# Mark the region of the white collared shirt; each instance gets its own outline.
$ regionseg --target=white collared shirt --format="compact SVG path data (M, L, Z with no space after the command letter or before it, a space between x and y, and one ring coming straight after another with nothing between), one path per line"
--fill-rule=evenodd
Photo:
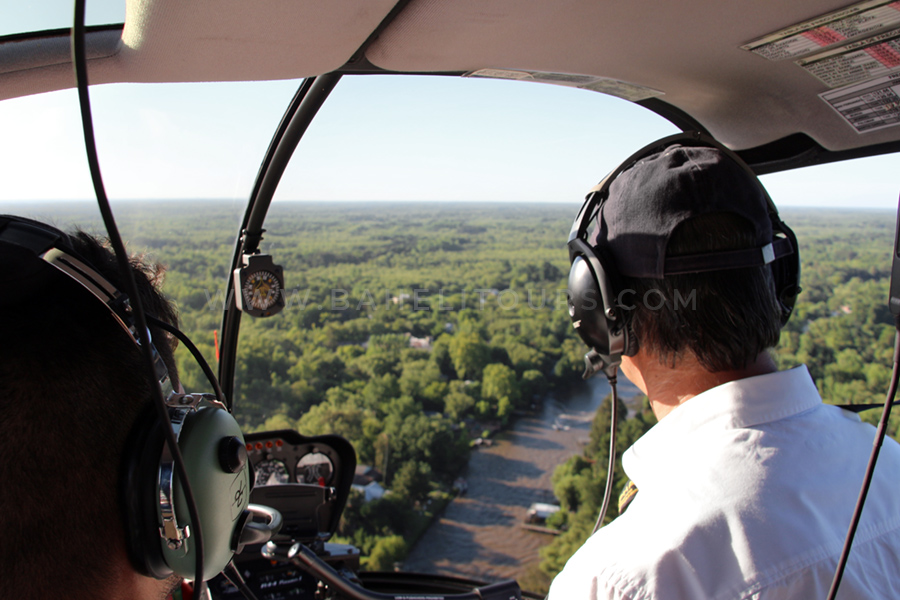
M805 366L790 370L730 382L704 392L676 408L634 444L623 456L623 467L640 491L625 513L591 537L568 562L551 586L550 600L610 599L655 600L736 599L826 599L875 438L875 429L851 413L823 404ZM838 599L900 599L900 445L889 439L883 446Z

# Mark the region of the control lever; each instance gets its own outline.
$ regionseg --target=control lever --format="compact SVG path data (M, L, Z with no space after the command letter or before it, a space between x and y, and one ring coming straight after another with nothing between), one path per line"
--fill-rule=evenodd
M235 533L238 538L235 545L238 554L242 551L244 546L265 543L278 533L283 523L282 514L277 510L267 506L250 503L245 511L245 522Z
M291 563L329 585L342 595L355 600L403 600L411 597L409 593L397 595L371 592L345 579L333 568L321 559L310 549L300 542L289 545L269 542L262 548L262 555L271 560ZM478 588L468 593L448 595L415 595L416 600L522 600L520 588L513 579Z

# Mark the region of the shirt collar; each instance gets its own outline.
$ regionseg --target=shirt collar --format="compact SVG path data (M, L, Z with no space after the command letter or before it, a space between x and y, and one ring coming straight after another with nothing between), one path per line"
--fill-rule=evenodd
M790 417L812 409L822 404L816 387L805 365L793 369L732 381L712 388L690 399L677 407L639 439L623 456L623 466L627 472L639 462L675 452L678 442L702 429L711 428L721 430L747 428Z

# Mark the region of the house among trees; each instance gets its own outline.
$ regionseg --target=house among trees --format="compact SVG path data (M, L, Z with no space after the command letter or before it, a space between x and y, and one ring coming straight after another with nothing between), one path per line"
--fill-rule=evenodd
M433 337L431 336L417 337L409 334L409 347L411 348L429 351L429 353L432 349Z
M353 482L351 489L364 494L364 502L368 502L382 498L387 491L378 483L382 480L382 474L376 469L371 466L365 465L358 465L355 470Z

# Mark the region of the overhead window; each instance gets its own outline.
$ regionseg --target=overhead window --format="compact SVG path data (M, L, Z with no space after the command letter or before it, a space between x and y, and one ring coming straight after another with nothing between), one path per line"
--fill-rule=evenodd
M73 5L71 0L42 0L38 2L18 2L12 1L0 2L0 37L66 28L71 27L73 16ZM125 19L125 0L92 0L87 3L85 21L87 26L121 24Z

